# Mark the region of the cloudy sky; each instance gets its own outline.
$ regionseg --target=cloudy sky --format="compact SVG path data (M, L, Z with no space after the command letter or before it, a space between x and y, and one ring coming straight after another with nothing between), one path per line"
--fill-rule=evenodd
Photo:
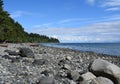
M25 31L29 32L38 33L44 35L51 36L57 38L62 42L108 42L120 42L120 0L4 0L4 9L9 12L12 18L17 21L24 27Z

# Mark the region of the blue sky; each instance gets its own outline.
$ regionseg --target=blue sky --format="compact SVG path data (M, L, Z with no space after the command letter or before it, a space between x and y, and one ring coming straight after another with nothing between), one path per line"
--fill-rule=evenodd
M120 42L120 0L4 0L4 9L9 12L11 17L16 21L17 21L24 27L25 31L30 32L37 33L48 36L57 38L62 42Z

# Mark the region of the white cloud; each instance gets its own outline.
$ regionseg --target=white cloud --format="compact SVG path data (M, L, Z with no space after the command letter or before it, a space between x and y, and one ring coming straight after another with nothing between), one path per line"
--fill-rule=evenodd
M10 16L13 18L22 16L23 14L23 12L21 11L17 11L13 13L12 12Z
M89 5L94 5L95 4L100 7L102 7L107 11L120 11L120 0L86 0Z
M105 19L109 21L111 21L116 20L117 22L117 20L120 21L120 14L115 14L117 15L113 15L104 17L102 18Z
M87 19L83 18L85 19L81 18L70 18L62 20L61 20L58 22L56 23L60 24L69 23L71 22L82 21L88 20L88 17Z
M47 23L40 25L36 25L33 30L30 31L33 32L49 36L54 37L60 39L61 42L110 42L114 41L115 42L119 41L120 43L120 15L118 14L119 15L114 15L110 16L102 17L94 19L93 18L79 19L80 18L76 19L74 18L62 20L54 22ZM86 22L90 22L90 25L85 26L76 28L74 27L66 27L63 25L63 27L56 27L56 23L58 25L64 24L68 24L67 23L71 24L75 22L77 22L77 21L81 23L84 22L82 23Z
M16 11L12 13L9 15L13 18L22 17L20 16L27 15L34 15L32 13L24 11Z
M102 6L107 7L113 7L120 6L120 0L106 0L104 1Z
M78 28L38 28L33 30L32 33L33 31L37 33L46 35L51 36L53 36L57 38L62 42L115 42L120 41L120 21L113 21L115 22L111 21L113 22L107 22L95 23L91 25L86 26Z
M103 1L103 3L101 5L101 7L104 7L106 11L120 11L120 0L107 0Z
M72 25L76 24L80 24L82 22L88 22L92 19L90 18L66 18L68 19L63 19L58 21L45 23L43 24L34 25L33 27L36 28L41 28L39 27L43 28L41 27L46 28L55 27L56 24L57 26L56 27L60 26L58 27L60 27L64 25L68 25L72 24Z
M120 10L120 7L112 7L114 8L109 8L105 10L107 11L116 11Z
M48 28L46 27L51 27L49 26L55 23L50 22L52 23L46 23L39 25L35 25L32 27L38 28L43 27Z
M43 24L38 24L33 26L33 28L55 28L55 27L59 28L60 26L60 28L67 25L77 25L90 24L98 22L107 21L120 21L120 15L118 14L116 15L108 16L96 18L69 18L58 21L45 23Z

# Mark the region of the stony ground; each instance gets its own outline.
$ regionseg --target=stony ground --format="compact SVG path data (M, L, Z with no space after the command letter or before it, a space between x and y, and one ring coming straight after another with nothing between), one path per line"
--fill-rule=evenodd
M108 61L120 67L120 57L114 56L105 55L101 54L97 54L93 52L84 52L76 51L68 49L63 49L48 47L41 46L37 47L30 46L27 44L8 44L8 47L0 47L0 84L79 84L81 80L79 79L80 75L81 75L89 71L89 66L94 59L100 58ZM71 75L72 74L74 75Z

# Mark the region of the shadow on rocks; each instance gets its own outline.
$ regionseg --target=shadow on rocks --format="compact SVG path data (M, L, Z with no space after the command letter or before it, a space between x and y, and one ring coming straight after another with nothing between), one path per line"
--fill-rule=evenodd
M43 65L48 63L48 60L44 59L35 59L32 64L35 65Z

